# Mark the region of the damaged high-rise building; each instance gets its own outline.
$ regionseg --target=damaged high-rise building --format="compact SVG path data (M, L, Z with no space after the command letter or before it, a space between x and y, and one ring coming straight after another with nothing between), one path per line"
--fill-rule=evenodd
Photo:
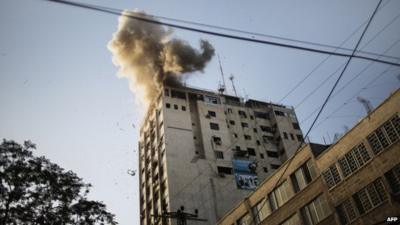
M164 87L163 91L152 104L147 113L140 130L139 152L140 200L141 225L158 224L176 224L175 219L163 219L157 216L162 214L163 209L167 211L176 211L183 205L186 212L193 213L198 209L198 217L208 221L191 221L190 224L214 224L226 214L228 210L255 189L258 184L280 167L283 162L292 155L302 141L303 137L293 108L277 104L254 100L243 101L241 98L199 89L184 87L174 88Z

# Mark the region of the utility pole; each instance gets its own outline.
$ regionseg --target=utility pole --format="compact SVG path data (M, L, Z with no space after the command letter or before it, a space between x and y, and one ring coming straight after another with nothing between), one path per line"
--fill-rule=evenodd
M198 221L208 221L205 219L198 218L198 211L196 208L194 214L188 213L184 211L184 206L182 206L175 212L168 212L164 207L161 215L152 215L152 216L157 218L161 217L165 222L167 218L177 219L177 225L187 225L187 221L189 220ZM163 221L163 224L166 224L166 222L164 223Z

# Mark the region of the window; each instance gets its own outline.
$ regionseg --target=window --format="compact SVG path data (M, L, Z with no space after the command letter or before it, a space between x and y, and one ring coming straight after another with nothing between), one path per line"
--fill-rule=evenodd
M214 136L212 138L213 142L217 145L221 145L222 143L222 141L220 137Z
M294 135L291 133L290 132L290 136L292 140L296 140L294 138Z
M256 140L256 144L258 145L262 145L261 144L259 140Z
M204 101L207 103L218 104L220 103L219 98L212 96L204 96ZM228 110L229 112L229 109Z
M236 221L236 225L250 225L252 221L251 216L247 213L244 215Z
M222 151L214 151L214 152L216 159L224 159L224 156Z
M260 158L264 159L264 154L260 153Z
M219 130L219 125L216 123L210 123L210 129L215 130Z
M218 166L217 169L218 173L221 174L232 174L232 168L228 167L226 167Z
M170 106L170 103L166 103L166 108L170 108L171 104Z
M233 133L234 137L237 138L239 136L235 133Z
M337 168L335 164L332 164L328 169L323 172L322 173L322 174L327 185L329 189L331 188L341 181L341 178L338 172Z
M309 160L298 169L291 175L291 179L294 187L295 192L297 192L303 189L317 176L316 173L313 162L310 160Z
M263 137L263 141L264 143L268 143L272 141L273 141L273 137L267 136L264 135Z
M254 156L256 156L256 153L254 148L247 148L248 154Z
M212 111L208 111L208 116L212 117L216 117L216 112Z
M257 224L264 220L267 216L271 214L271 210L268 203L266 198L264 198L256 204L252 209L253 213L256 217L255 218L256 224Z
M248 127L248 124L243 122L242 124L241 122L241 124L243 128Z
M264 112L260 112L254 111L254 116L257 118L265 119L269 119L269 118L268 114Z
M169 89L164 89L164 94L165 96L169 96Z
M182 111L186 111L186 107L185 106L181 106Z
M296 213L294 214L287 219L282 223L279 225L297 225L301 224L301 220L299 215L300 214Z
M254 120L254 116L251 115L249 116L251 120Z
M358 217L357 216L357 215L351 199L346 199L343 203L336 207L336 211L338 215L340 221L342 225L345 225L351 222Z
M301 142L303 141L303 136L301 135L296 135L298 141Z
M383 184L381 179L379 178L372 183L368 185L353 196L354 199L358 210L360 214L363 214L367 212L381 204L381 203L387 199Z
M235 121L231 120L228 122L232 125L235 125Z
M186 93L184 92L179 91L175 90L171 90L171 97L174 98L186 99Z
M244 139L247 140L251 140L251 136L249 135L244 135Z
M271 169L277 169L281 166L276 164L271 164Z
M314 225L320 222L327 217L330 213L330 211L325 198L323 195L321 195L300 210L302 216L305 224L308 225Z
M174 109L177 110L178 110L178 105L174 104Z
M272 133L272 128L270 127L265 126L261 125L260 128L263 132L268 132Z
M281 111L276 110L274 111L275 115L280 116L285 116L285 113Z
M370 157L366 149L365 144L361 143L350 151L343 156L345 157L340 158L338 161L343 173L344 177L346 177L357 170L369 160L370 160Z
M247 116L245 112L240 110L239 109L238 113L241 118L247 118Z
M284 139L288 139L288 136L286 132L283 132Z
M396 194L400 194L400 164L396 166L389 171L385 173L385 176L391 188L392 192L392 193Z
M380 127L367 137L367 139L375 155L376 154L377 154L392 144L398 141L400 137L400 119L398 115L396 115L387 121Z
M231 113L232 115L233 111L231 108L228 108L227 112L228 110L228 113Z
M277 158L279 157L278 153L273 151L266 151L268 157Z
M294 129L300 130L300 128L298 123L292 123Z
M268 173L268 168L267 167L263 167L263 171L266 173Z
M257 132L257 128L253 128L253 130L256 134Z
M283 183L278 186L275 190L268 194L268 197L269 201L272 211L274 211L278 208L282 206L283 204L289 200L289 199L293 194L293 193L290 188L289 182L286 179Z

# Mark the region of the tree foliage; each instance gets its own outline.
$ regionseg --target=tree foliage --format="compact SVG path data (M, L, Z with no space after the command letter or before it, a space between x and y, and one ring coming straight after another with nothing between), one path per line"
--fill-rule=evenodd
M0 146L0 225L15 225L19 224L32 225L59 225L69 224L78 225L117 224L114 220L114 215L106 211L106 207L102 202L92 201L87 198L91 185L85 183L73 171L67 171L43 157L37 157L33 155L31 149L35 149L35 145L28 141L21 145L13 141L3 140Z

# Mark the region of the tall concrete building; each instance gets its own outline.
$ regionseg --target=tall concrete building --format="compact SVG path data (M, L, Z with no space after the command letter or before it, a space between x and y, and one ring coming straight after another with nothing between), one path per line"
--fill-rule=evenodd
M158 224L175 224L174 220L164 220L155 216L161 214L162 208L168 211L176 211L183 205L186 211L192 213L197 209L199 213L198 217L208 220L206 222L194 221L190 224L215 224L234 205L256 188L257 184L273 173L287 158L291 156L302 140L303 136L293 109L282 105L253 100L244 101L240 98L208 91L185 87L181 88L172 88L166 87L149 109L140 131L139 152L141 225Z
M329 146L310 144L304 146L268 178L252 193L245 198L238 204L217 223L221 225L255 225L259 224L266 225L364 225L391 224L400 224L400 91L398 90L357 124L335 143Z

